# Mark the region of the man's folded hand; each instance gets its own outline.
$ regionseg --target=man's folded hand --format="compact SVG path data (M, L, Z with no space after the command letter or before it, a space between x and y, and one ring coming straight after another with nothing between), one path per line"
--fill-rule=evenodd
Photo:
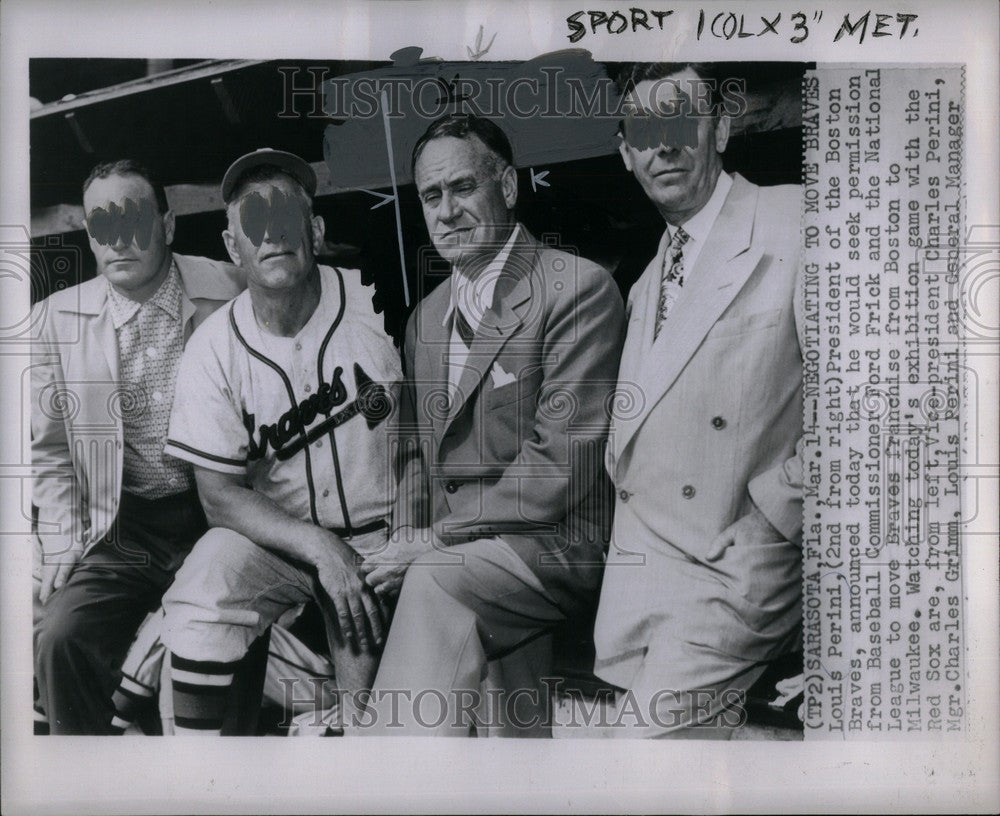
M400 590L404 576L411 563L425 553L443 546L436 538L430 528L417 528L406 526L396 530L387 541L384 549L367 557L361 567L366 583L381 597L396 595Z
M365 584L357 568L355 551L338 538L331 545L321 549L315 561L318 581L327 596L339 623L341 636L348 641L352 641L366 651L373 651L383 643L383 631L382 611L372 592Z

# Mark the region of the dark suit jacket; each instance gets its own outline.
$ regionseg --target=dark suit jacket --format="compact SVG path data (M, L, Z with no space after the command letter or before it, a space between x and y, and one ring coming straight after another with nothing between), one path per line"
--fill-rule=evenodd
M394 525L430 526L446 545L498 536L508 542L548 588L564 597L579 597L597 588L611 521L610 484L602 465L612 395L624 336L624 308L616 286L606 271L585 259L537 242L523 227L498 280L491 310L487 311L472 344L454 399L448 400L447 355L452 323L445 320L451 297L450 281L441 285L418 305L407 326L404 349L407 377L401 409L401 430L411 446L404 459Z

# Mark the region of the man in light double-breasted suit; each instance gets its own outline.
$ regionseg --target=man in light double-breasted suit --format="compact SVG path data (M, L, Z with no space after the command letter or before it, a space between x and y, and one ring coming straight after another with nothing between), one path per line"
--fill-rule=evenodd
M517 184L510 144L496 124L473 116L454 116L436 121L414 148L415 180L432 242L451 267L451 275L418 305L407 327L405 353L407 382L400 422L416 447L401 481L389 549L363 567L372 586L383 595L402 589L373 692L378 730L388 733L469 734L471 702L476 700L487 661L507 654L595 600L609 528L609 485L602 464L608 412L623 339L623 304L611 276L595 264L536 241L514 218ZM515 700L501 704L509 725L536 734L545 729ZM506 691L526 698L539 690L522 685ZM433 696L422 715L415 709L421 694ZM407 692L395 708L385 694ZM443 704L447 715L439 720L436 713ZM397 707L396 729L389 723Z
M701 116L691 106L699 74L689 65L642 65L632 76L634 107L625 119L620 150L625 162L668 224L657 254L629 294L627 337L619 374L620 385L642 394L635 412L613 419L607 461L616 489L615 521L596 623L596 674L633 694L642 718L626 734L725 737L740 718L734 707L769 661L797 648L800 637L801 511L802 366L796 321L799 259L800 188L793 186L762 188L723 172L721 158L729 133L729 118L717 110Z

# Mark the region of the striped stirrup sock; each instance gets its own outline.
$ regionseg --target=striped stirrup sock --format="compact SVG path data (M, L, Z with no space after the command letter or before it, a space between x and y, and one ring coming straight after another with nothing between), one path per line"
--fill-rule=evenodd
M188 660L171 652L171 676L175 721L175 733L179 734L220 735L238 660L230 663Z
M114 733L121 734L134 722L137 715L152 701L156 690L127 674L123 674L118 687L112 695L112 700L115 710L115 714L112 719L112 729Z

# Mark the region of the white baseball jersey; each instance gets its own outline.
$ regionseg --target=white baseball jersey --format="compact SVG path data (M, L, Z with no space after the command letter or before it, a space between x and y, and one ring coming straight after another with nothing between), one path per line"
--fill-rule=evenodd
M179 370L166 452L199 466L225 473L246 475L248 484L297 518L348 534L387 518L395 496L395 476L390 443L402 377L400 358L372 305L373 288L362 286L359 271L319 266L322 293L316 311L295 337L279 337L261 331L254 315L249 290L208 318L189 340Z

